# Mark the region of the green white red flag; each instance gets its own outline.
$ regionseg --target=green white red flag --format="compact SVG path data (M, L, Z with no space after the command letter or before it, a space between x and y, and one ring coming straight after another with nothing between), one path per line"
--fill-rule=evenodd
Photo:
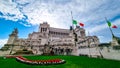
M72 23L75 25L77 25L77 21L75 20L74 19Z
M84 27L84 24L83 23L79 23L80 26Z
M110 21L107 20L107 23L110 28L111 26L112 25Z
M115 25L113 25L112 28L117 28L117 26Z

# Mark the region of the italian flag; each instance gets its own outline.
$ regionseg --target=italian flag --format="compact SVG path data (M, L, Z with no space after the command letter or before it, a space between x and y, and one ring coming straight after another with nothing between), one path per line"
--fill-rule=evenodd
M84 27L84 23L79 23L80 26Z
M108 26L113 28L117 28L117 26L116 25L112 25L110 21L107 21Z
M111 22L109 21L107 21L108 26L111 27Z
M112 28L117 28L117 26L115 25L113 25Z
M74 19L72 23L75 25L77 25L77 21L75 20Z

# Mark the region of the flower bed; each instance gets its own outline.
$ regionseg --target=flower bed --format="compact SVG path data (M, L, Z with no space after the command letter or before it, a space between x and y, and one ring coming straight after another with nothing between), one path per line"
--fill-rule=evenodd
M57 59L45 60L30 60L21 56L17 56L15 57L18 62L21 62L26 64L37 65L54 65L59 64L63 64L67 61L61 59Z

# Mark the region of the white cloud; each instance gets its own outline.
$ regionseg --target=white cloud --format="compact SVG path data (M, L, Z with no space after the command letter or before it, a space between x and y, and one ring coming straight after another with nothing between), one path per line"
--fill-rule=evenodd
M19 20L23 20L22 22L20 21L19 23L25 26L36 25L38 25L44 21L46 21L51 25L49 26L60 28L70 28L68 27L72 24L71 15L71 10L73 13L73 18L77 20L79 22L83 22L85 25L85 29L91 33L97 35L101 39L99 40L106 41L108 38L110 41L109 37L111 36L106 37L107 34L109 35L111 35L107 33L104 35L100 32L106 32L105 29L108 28L107 23L105 23L105 21L104 17L106 17L110 20L114 18L115 16L120 15L120 7L119 9L120 4L120 0L0 0L0 13L2 13L2 15L0 15L0 18L4 18L8 20L18 21ZM120 19L118 19L114 21L114 20L111 21L112 23L118 26L120 26ZM3 43L5 42L1 43L0 44L1 45L5 44ZM118 35L119 35L116 31L115 33ZM1 38L0 43L2 40ZM103 36L105 37L100 37ZM27 22L29 23L26 23ZM95 34L96 33L98 34Z
M90 33L92 33L100 31L105 29L109 27L108 26L107 23L103 23L105 24L96 25L96 26L92 28L87 28L88 31L90 29ZM120 25L120 19L116 19L116 20L111 22L112 24L113 26L113 24L119 27Z
M113 21L113 24L119 26L120 24L120 19L116 19L118 20Z
M105 43L107 42L108 44L112 39L109 38L109 39L104 36L100 35L102 36L98 36L100 42Z
M6 44L8 39L0 39L0 48L4 46L4 44Z
M0 5L0 12L4 13L3 14L3 16L0 16L0 19L2 17L9 20L18 21L16 20L20 19L24 18L23 13L22 15L18 8L16 8L16 4L12 2L10 1L12 0L1 0Z
M30 27L32 25L30 24L26 24L23 22L18 22L21 24L27 27Z
M38 25L44 21L46 21L53 27L65 28L69 28L69 25L71 25L71 16L70 12L72 11L73 13L73 17L78 21L85 23L87 29L93 28L91 30L91 32L94 32L102 30L106 28L106 24L100 24L99 26L96 24L104 21L104 17L108 17L108 19L112 19L114 17L119 14L120 10L118 6L120 6L119 1L120 3L120 0L113 0L115 1L109 0L1 0L0 5L0 13L1 11L4 15L5 16L0 16L1 17L11 20L15 21L19 20L23 20L23 19L33 25ZM16 15L12 17L6 14L10 13L8 14L13 14ZM26 15L27 17L27 18L25 17ZM22 24L24 24L23 22ZM26 24L25 25L26 27ZM90 25L92 26L89 26Z

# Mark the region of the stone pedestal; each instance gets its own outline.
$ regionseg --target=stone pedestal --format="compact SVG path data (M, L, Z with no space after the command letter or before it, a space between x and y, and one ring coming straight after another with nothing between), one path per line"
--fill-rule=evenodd
M117 39L115 38L113 38L111 44L113 46L119 45Z
M50 47L46 44L45 44L43 52L43 55L49 55L50 53Z
M78 47L77 46L73 46L73 48L72 55L79 56L78 51Z

